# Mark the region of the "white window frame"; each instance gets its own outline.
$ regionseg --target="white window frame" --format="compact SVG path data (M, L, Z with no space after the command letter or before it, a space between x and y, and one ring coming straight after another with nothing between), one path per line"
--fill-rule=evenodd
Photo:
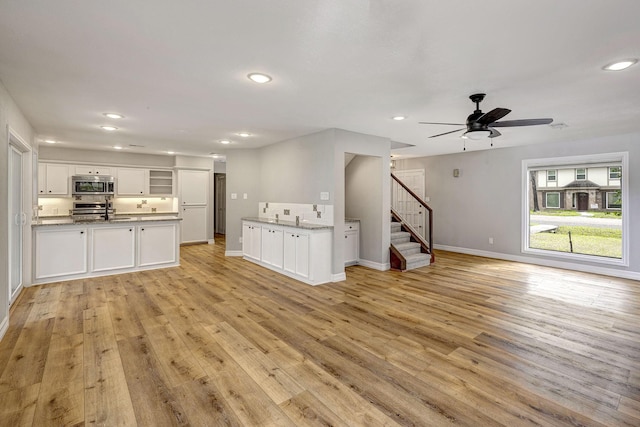
M555 169L549 169L551 170L547 170L547 182L557 182L557 170ZM549 176L549 172L553 172L553 178L552 180Z
M553 192L546 192L545 195L545 208L556 209L560 209L561 203L560 196L560 192L555 191ZM548 196L551 194L557 194L558 196L558 206L549 206L548 201Z
M628 187L629 152L618 152L589 155L536 159L526 159L522 161L521 189L522 195L522 211L521 228L522 243L521 252L525 254L542 256L570 261L579 261L596 264L604 264L629 267L629 203L622 203L622 257L617 259L591 255L550 251L541 249L529 248L530 226L529 222L530 204L530 181L529 170L545 170L554 167L558 169L570 167L582 168L593 167L597 165L618 163L622 168L621 187L623 198L631 193Z
M580 167L582 168L576 168L575 171L575 179L578 180L587 180L587 168L585 167L586 168ZM578 175L578 169L584 169L584 178L579 178Z

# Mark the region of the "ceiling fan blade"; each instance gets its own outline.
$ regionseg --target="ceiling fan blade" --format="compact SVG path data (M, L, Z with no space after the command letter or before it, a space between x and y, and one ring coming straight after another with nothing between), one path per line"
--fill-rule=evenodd
M505 121L499 122L495 122L491 124L491 127L510 127L525 126L540 125L549 124L553 122L553 118L542 118L540 119L526 119Z
M449 123L431 122L419 122L419 124L423 124L440 125L450 125L463 126L466 124L456 123Z
M493 138L503 135L498 131L490 127L487 129L492 133L489 136L489 138Z
M500 119L510 113L511 111L510 109L502 108L496 108L486 113L477 119L476 122L485 125L490 125L496 121Z
M466 128L463 128L459 129L443 133L435 135L430 136L429 138L433 138L449 134L461 131L462 130L466 130Z

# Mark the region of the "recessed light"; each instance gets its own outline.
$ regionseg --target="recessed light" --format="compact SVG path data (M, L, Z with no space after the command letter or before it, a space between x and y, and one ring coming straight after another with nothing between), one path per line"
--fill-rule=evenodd
M220 140L219 142L222 144L230 144L231 141L229 140Z
M271 77L265 74L259 73L249 73L247 77L251 80L257 83L267 83L271 81L272 79Z
M43 141L49 144L55 144L56 142L57 141L50 139L46 139L48 140Z
M109 118L114 119L120 119L124 118L124 116L120 114L116 113L104 113L103 115Z
M638 59L625 59L627 60L618 61L607 65L603 67L604 70L609 71L620 71L630 67L638 62Z
M113 146L114 149L118 150L122 150L124 148L121 146Z
M106 125L102 125L104 126L100 126L103 130L108 131L114 131L118 129L117 127Z
M217 158L220 156L217 154L213 154L212 156L213 158Z
M236 134L239 136L245 138L251 136L251 134L247 132L241 132Z
M401 121L406 119L407 117L408 116L398 115L397 116L393 116L392 119L397 121Z
M173 151L166 151L168 152L166 153L171 155L176 153Z

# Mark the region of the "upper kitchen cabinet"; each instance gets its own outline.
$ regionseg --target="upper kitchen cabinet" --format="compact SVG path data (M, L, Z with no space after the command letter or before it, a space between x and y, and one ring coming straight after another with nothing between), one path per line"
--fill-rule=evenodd
M148 194L149 175L149 171L146 169L122 168L118 168L117 171L116 192L118 196L142 196Z
M208 201L209 172L204 170L179 170L178 174L180 203L183 205L206 205Z
M49 195L62 196L69 196L69 166L64 164L42 163L38 163L38 195L41 196Z
M113 172L111 167L97 166L78 165L73 167L74 169L73 175L99 175L112 176Z

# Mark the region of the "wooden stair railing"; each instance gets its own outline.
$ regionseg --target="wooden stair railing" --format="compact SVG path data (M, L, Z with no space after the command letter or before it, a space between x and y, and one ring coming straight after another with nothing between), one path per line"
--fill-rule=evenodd
M430 261L431 263L435 262L435 256L432 249L433 239L433 209L399 179L392 173L391 174L392 179L396 182L412 197L422 206L425 208L428 214L428 236L425 238L406 222L399 213L392 209L391 213L394 219L402 224L402 229L405 231L410 233L413 241L420 243L421 247L421 252L430 254ZM392 249L391 252L391 260L393 265L394 251L396 256L400 254ZM404 257L400 257L404 260L400 263L405 264ZM404 270L405 268L400 269Z

